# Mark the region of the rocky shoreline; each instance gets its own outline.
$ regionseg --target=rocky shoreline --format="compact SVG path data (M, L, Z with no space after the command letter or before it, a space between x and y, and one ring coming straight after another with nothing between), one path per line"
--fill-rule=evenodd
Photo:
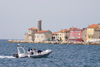
M100 43L96 42L90 42L86 43L82 42L66 42L54 41L49 41L37 42L31 41L27 42L29 41L17 40L9 40L6 42L11 43L35 43L48 44L70 44L83 45L100 45Z

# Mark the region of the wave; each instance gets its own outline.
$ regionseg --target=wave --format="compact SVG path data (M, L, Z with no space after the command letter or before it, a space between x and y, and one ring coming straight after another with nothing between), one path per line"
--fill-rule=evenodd
M14 58L16 57L10 56L0 56L0 58Z

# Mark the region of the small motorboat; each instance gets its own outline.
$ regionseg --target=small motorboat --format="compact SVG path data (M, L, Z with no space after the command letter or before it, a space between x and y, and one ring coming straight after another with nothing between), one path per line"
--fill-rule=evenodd
M20 58L39 58L46 57L50 54L52 53L51 49L50 49L43 51L42 50L39 54L38 52L33 54L27 53L26 52L24 48L19 44L18 43L17 51L18 49L18 53L13 54L13 57ZM20 49L24 50L23 51L23 53L21 53Z

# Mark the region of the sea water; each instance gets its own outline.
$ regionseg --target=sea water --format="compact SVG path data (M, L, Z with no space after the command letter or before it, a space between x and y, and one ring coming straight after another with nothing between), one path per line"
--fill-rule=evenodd
M100 67L100 46L98 45L83 45L63 44L64 45L60 44L41 44L25 43L20 43L25 49L27 52L28 48L36 48L36 51L41 50L43 51L47 49L51 49L52 51L52 52L48 57L42 58L16 58L12 56L13 53L17 53L17 47L18 43L7 43L7 40L0 40L0 67Z

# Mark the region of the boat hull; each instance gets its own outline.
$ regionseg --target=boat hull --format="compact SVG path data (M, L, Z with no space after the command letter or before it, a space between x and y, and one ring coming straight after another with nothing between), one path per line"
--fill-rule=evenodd
M50 56L48 55L52 53L52 51L51 50L48 50L44 51L39 54L39 53L31 55L28 54L24 54L20 55L21 54L17 55L19 54L13 54L13 57L20 58L40 58Z
M36 55L30 55L31 58L40 58L50 56L48 55L52 53L53 52L49 52L49 53Z

